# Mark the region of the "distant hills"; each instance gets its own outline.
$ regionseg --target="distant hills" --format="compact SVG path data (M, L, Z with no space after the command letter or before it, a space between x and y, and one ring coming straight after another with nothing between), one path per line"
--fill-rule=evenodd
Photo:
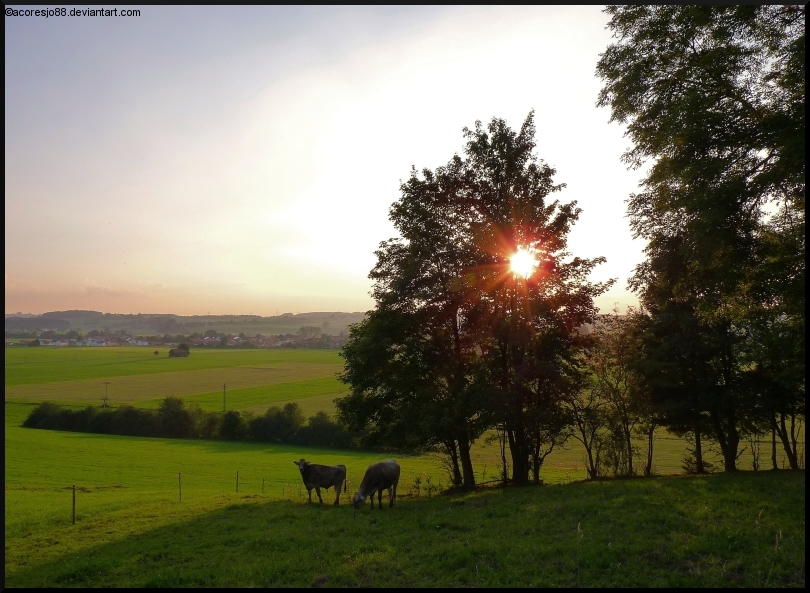
M324 334L337 335L347 330L349 325L360 321L365 317L365 312L313 312L296 314L288 313L266 317L255 315L203 315L185 316L170 314L115 314L81 310L47 312L40 315L22 314L5 314L5 331L18 331L77 330L85 333L94 330L110 332L124 331L133 335L182 334L203 333L210 328L221 333L255 335L297 334L301 327L319 326Z

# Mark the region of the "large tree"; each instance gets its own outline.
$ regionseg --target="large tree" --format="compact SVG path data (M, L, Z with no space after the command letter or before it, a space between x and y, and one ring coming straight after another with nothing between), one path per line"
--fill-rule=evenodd
M805 9L801 6L611 6L607 8L615 41L600 58L596 72L605 82L597 104L611 107L611 120L625 124L633 145L623 157L630 166L651 163L640 192L630 196L628 210L634 235L647 240L646 261L640 265L632 282L653 315L693 316L702 327L689 334L704 341L701 348L711 356L713 407L711 426L724 452L726 470L734 469L740 431L756 420L756 408L745 404L752 395L768 400L772 416L803 409L804 393L793 376L799 368L803 386L804 331L805 45ZM795 354L775 365L753 341L758 337L751 327L764 325L785 325L795 330L768 334L781 342L781 351ZM761 371L756 382L749 372L757 365ZM766 396L763 385L772 387Z
M402 197L390 208L390 218L401 235L382 243L376 252L377 263L370 274L376 306L364 321L351 327L348 341L342 352L346 364L341 379L351 386L351 394L337 402L338 414L355 430L366 429L371 442L415 448L439 448L450 457L454 484L472 486L475 482L470 452L471 445L484 429L483 406L475 401L480 391L471 385L476 356L464 312L470 308L469 287L465 285L465 271L474 267L464 221L458 217L457 197L468 183L466 165L457 157L434 172L426 168L421 179L415 170L401 187Z
M474 483L469 447L484 429L499 425L508 439L514 481L525 484L532 468L536 479L545 454L565 438L559 399L577 385L579 328L594 316L593 296L606 290L606 284L589 284L586 276L603 259L570 258L566 250L566 236L580 212L576 204L547 199L564 186L553 184L554 170L534 155L534 116L531 112L517 133L496 117L486 128L478 121L474 130L465 129L464 157L456 156L444 167L412 173L410 179L401 186L402 197L391 207L390 218L401 235L381 244L373 271L375 308L364 322L353 327L344 354L346 369L342 377L351 387L351 394L337 403L340 414L356 429L369 428L371 434L399 443L442 446L454 463L454 479L470 486ZM510 269L510 262L517 253L526 261L524 270Z

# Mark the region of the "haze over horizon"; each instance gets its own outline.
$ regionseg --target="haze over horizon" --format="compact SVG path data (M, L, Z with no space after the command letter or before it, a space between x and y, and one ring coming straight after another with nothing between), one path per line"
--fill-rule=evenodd
M600 7L146 7L135 18L5 18L5 312L35 313L76 309L113 313L230 314L270 315L320 311L366 311L373 308L368 277L379 242L396 235L387 214L411 168L439 168L463 148L462 128L499 116L518 129L531 109L535 109L537 155L558 170L554 181L568 185L556 198L577 202L584 212L570 235L569 252L578 257L608 257L590 279L618 278L610 292L596 300L603 311L638 302L624 287L635 266L642 260L642 243L631 238L623 204L644 172L627 170L619 158L629 144L620 125L608 124L609 110L594 107L601 83L594 74L598 56L611 41Z

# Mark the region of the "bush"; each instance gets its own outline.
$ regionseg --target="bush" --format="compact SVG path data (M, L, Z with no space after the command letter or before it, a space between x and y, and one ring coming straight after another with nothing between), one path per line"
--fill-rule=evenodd
M302 426L304 418L299 405L295 403L287 403L283 409L276 406L269 408L264 415L250 421L249 427L250 437L254 440L279 443L290 442Z
M324 412L320 411L310 418L306 426L302 426L297 432L294 439L295 444L324 447L339 448L351 448L353 444L353 439L346 429L345 426L334 421Z
M248 427L245 423L239 411L229 411L224 415L220 429L220 434L221 438L231 440L240 440L245 438L249 432Z
M224 414L204 411L195 405L187 408L181 398L167 397L160 404L158 410L145 410L126 405L113 409L98 408L90 406L80 410L73 410L48 402L36 406L23 423L23 427L133 436L175 438L219 438L231 440L246 440L348 449L357 447L360 435L349 432L344 425L335 421L324 412L318 412L306 422L298 403L288 403L282 408L273 405L262 416L254 417L250 412L229 411Z

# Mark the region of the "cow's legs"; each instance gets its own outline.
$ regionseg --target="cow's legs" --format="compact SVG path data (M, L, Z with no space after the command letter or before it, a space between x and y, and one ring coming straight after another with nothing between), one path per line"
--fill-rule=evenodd
M382 505L382 497L383 489L380 489L377 494L378 494L378 506L381 511Z
M336 499L333 504L334 506L338 506L339 504L340 493L341 487L341 483L337 483L335 487L336 493Z
M393 487L389 487L388 489L389 501L389 508L393 507L394 497L394 491Z
M311 494L312 490L311 488L307 488L308 492L309 500L310 504L312 502L312 498Z
M321 495L320 488L321 487L316 486L315 489L319 500L322 505L323 502Z

